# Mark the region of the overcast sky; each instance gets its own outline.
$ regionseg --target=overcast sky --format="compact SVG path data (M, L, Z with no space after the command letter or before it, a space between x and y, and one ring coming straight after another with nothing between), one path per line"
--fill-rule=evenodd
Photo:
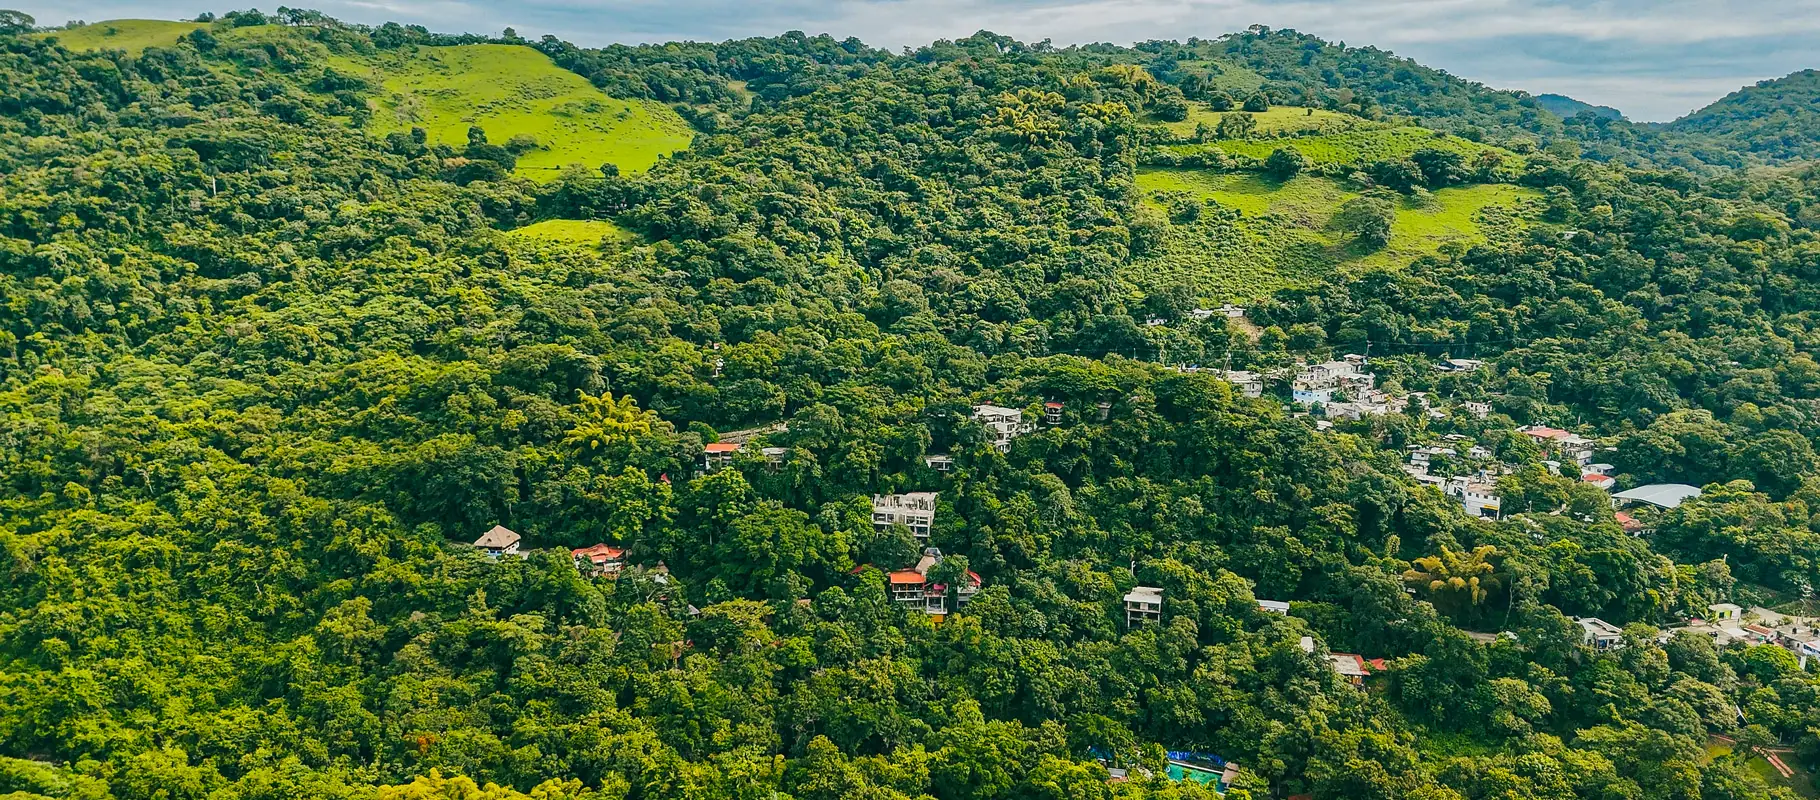
M439 31L493 33L510 26L531 39L548 32L582 45L686 39L715 40L796 30L861 38L871 45L896 47L964 36L982 28L1030 41L1050 38L1058 44L1212 37L1256 24L1292 28L1353 45L1374 45L1495 87L1566 94L1593 103L1615 106L1635 120L1672 120L1749 83L1820 65L1820 0L512 0L288 0L352 22L414 22ZM212 8L195 0L0 0L0 7L19 7L49 25L71 19L186 18Z

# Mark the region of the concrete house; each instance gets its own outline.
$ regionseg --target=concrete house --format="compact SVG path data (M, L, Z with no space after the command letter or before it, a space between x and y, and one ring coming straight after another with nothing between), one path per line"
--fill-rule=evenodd
M497 525L485 533L474 542L473 546L483 551L489 556L496 559L505 555L515 555L519 553L521 538L519 534L503 526Z
M1264 387L1261 376L1254 372L1239 370L1223 370L1218 373L1221 378L1234 386L1244 396L1255 399L1261 397Z
M1044 419L1045 423L1052 426L1061 424L1064 407L1063 403L1050 401L1044 403Z
M704 445L702 467L705 472L714 472L731 465L734 458L741 448L741 444L726 442L717 442Z
M1163 588L1138 586L1124 596L1123 600L1128 627L1133 627L1140 624L1160 622L1163 602Z
M1343 359L1305 366L1296 376L1292 385L1292 399L1297 402L1310 404L1331 402L1333 391L1342 390L1353 396L1361 396L1374 387L1376 381L1372 374L1364 370L1364 360L1361 356L1349 355Z
M1446 495L1455 498L1461 502L1466 512L1471 516L1486 518L1498 518L1501 513L1501 501L1495 484L1477 481L1466 477L1455 477L1447 480L1443 490Z
M1583 643L1600 651L1616 649L1622 646L1622 630L1616 626L1597 618L1588 617L1574 619L1583 628Z
M880 530L887 529L896 524L904 524L918 539L926 539L931 535L939 492L912 492L901 494L875 495L873 499L873 524Z
M924 456L924 462L927 467L933 470L946 473L953 469L954 462L951 456L944 454L933 454Z
M995 447L1001 452L1009 452L1011 440L1021 435L1031 432L1034 427L1025 422L1022 410L985 404L974 406L973 419L984 425L991 435Z

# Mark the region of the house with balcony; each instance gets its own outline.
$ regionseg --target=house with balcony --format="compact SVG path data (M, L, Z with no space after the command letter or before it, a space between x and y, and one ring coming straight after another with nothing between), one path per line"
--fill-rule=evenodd
M872 500L873 512L873 523L878 530L885 530L894 525L901 524L908 528L918 539L926 539L931 535L939 492L912 492L900 494L875 495Z
M589 577L616 578L624 568L624 549L601 543L589 547L572 549L571 554L578 572Z
M987 428L995 447L1001 452L1009 452L1011 440L1033 430L1033 426L1025 422L1022 410L986 404L974 406L973 419L979 422Z
M928 575L932 569L945 558L938 548L926 548L916 564L887 573L887 588L892 601L904 607L923 611L932 615L950 614L950 586L932 582ZM952 587L953 610L964 608L983 586L982 578L975 572L967 571L958 586Z
M1255 372L1239 370L1223 370L1216 374L1229 383L1244 396L1250 398L1260 398L1264 388L1263 378Z
M1469 516L1498 519L1501 512L1501 501L1495 484L1464 477L1454 477L1447 480L1443 488L1444 494L1460 501Z
M708 443L703 447L702 467L704 472L712 473L731 465L735 456L741 450L742 444L727 442Z
M490 557L496 559L506 555L518 555L522 537L517 533L500 525L496 525L474 541L473 546L484 552Z
M1142 624L1160 622L1163 608L1163 589L1155 587L1138 586L1124 596L1123 600L1128 628Z
M954 463L952 456L944 454L933 454L924 456L923 460L926 467L935 471L945 473L949 472L953 469Z
M1616 649L1622 647L1622 630L1616 626L1595 617L1586 617L1573 620L1583 629L1582 642L1586 645L1600 651Z

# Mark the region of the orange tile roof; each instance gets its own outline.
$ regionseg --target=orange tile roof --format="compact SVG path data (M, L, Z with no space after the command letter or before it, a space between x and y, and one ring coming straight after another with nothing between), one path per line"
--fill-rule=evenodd
M740 445L731 443L712 443L704 446L704 451L711 453L724 453L735 452L740 449Z
M923 574L910 570L900 570L889 573L889 582L893 584L922 584L926 582L926 578Z

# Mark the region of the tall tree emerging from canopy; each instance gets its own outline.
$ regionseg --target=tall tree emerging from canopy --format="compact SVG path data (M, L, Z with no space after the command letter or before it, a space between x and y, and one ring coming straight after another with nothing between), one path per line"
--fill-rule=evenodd
M1442 611L1460 618L1485 602L1499 583L1495 575L1495 567L1489 560L1498 553L1493 545L1481 545L1468 553L1455 551L1443 545L1439 554L1415 559L1413 567L1403 573L1403 579L1423 593Z

